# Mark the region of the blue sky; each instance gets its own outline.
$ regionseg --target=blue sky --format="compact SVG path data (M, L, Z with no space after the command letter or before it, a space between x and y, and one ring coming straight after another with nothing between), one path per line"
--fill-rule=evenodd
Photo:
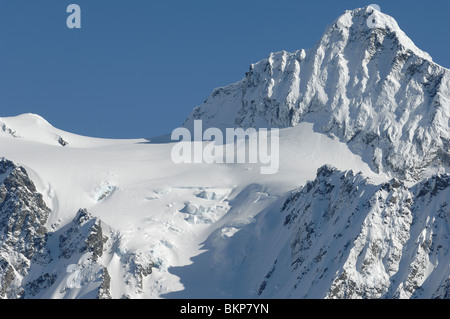
M225 1L207 0L165 0L161 1L147 0L0 0L0 116L12 116L29 112L41 115L56 127L83 135L108 138L136 138L162 135L181 125L194 106L201 104L214 88L241 80L250 64L267 57L270 52L283 50L292 51L311 48L322 34L326 26L345 11L375 3L380 5L382 11L394 17L401 27L419 48L429 53L436 62L450 69L450 18L450 1L357 1L229 0ZM66 8L73 2L81 7L82 29L68 29L66 25Z

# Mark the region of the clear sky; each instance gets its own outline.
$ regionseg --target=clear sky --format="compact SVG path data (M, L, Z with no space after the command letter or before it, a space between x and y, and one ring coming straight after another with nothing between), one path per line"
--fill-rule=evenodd
M57 128L88 136L111 138L135 138L156 136L171 132L173 128L180 126L194 107L202 103L215 87L224 86L242 79L250 64L265 58L272 52L283 50L292 51L311 48L323 33L325 27L345 11L374 3L379 5L382 11L394 17L400 26L419 48L429 53L437 63L450 69L450 0L366 1L222 0L37 0L0 0L0 116L12 116L29 112L41 115ZM81 7L81 29L68 29L66 8L73 2Z

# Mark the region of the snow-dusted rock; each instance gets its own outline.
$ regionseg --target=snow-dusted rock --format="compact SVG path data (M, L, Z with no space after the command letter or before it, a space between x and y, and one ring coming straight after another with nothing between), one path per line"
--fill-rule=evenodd
M417 48L399 27L393 18L369 7L348 11L327 27L325 33L312 49L289 53L284 51L270 54L268 58L252 65L242 81L214 90L203 104L194 109L184 125L192 130L194 120L203 119L203 127L218 127L222 129L229 127L290 127L304 121L314 123L315 130L333 136L346 143L375 170L391 173L395 177L417 181L438 171L448 171L450 164L450 127L450 71L434 63L429 55ZM367 20L373 13L378 21L375 28L368 27Z
M282 255L283 248L273 258L273 266L266 265L269 272L262 281L259 291L260 297L333 298L448 298L448 282L450 277L449 258L450 175L434 176L409 188L397 179L380 185L374 185L362 175L351 172L340 172L328 165L318 170L317 178L289 196L283 204L282 211L285 215L283 230L291 233L285 247L289 247L290 255ZM284 287L277 290L273 286Z
M43 200L42 195L38 193L34 184L25 169L8 160L1 158L0 163L0 298L21 298L25 293L23 282L29 271L32 264L45 264L51 261L50 252L46 246L48 233L45 224L50 214L50 210Z

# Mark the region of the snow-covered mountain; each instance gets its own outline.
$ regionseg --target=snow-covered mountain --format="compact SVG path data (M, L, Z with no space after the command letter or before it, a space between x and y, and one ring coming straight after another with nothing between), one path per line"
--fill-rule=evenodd
M429 55L419 50L390 17L369 7L347 12L330 25L314 48L293 53L279 52L253 65L242 81L214 91L211 96L188 117L185 126L192 129L195 119L203 119L203 129L210 127L280 127L279 172L271 175L260 175L260 164L175 164L171 159L171 150L176 143L146 140L111 140L83 137L57 129L38 115L28 114L0 119L0 298L446 298L450 297L449 221L450 217L450 155L449 151L450 95L449 70L434 63Z
M351 150L362 157L376 172L388 172L395 177L416 181L437 172L448 172L450 165L450 130L449 126L450 108L450 70L437 65L428 54L418 49L399 27L393 18L370 7L348 11L327 27L325 33L313 48L292 53L284 52L273 53L266 59L251 65L244 79L234 84L214 90L205 103L194 110L185 123L186 127L192 127L193 120L202 119L205 127L290 127L302 122L313 122L315 131L324 133L348 144ZM369 17L375 18L375 25L368 23Z
M207 242L208 252L194 260L193 265L175 272L183 274L185 278L207 277L212 284L201 291L194 289L174 293L168 296L183 298L192 296L205 298L209 295L227 297L275 299L286 298L449 298L450 287L449 270L449 218L450 176L438 176L425 180L410 188L397 179L376 185L362 174L351 171L340 172L327 164L318 170L316 179L273 203L261 212L253 223L240 230L228 245L219 245L217 241L223 237L220 231L212 235ZM215 262L211 268L208 260Z

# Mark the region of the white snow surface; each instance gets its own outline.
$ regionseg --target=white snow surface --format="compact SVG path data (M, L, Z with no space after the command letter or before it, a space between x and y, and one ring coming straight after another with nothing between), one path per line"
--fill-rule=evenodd
M152 143L145 139L129 140L113 140L89 138L64 132L53 127L37 115L26 114L16 117L0 118L0 122L15 131L20 138L4 132L0 134L1 155L26 168L52 212L46 227L56 231L71 222L79 209L84 208L110 228L111 237L120 238L103 258L102 262L112 278L111 293L113 298L119 298L125 295L144 298L157 298L168 293L183 290L180 278L170 272L171 267L181 267L191 264L191 259L203 252L203 242L213 233L220 231L222 240L232 237L243 226L253 222L254 217L262 210L287 192L315 178L317 169L324 164L331 164L343 170L351 169L363 172L375 182L386 181L386 177L375 173L356 155L351 152L345 144L313 131L311 124L305 123L292 128L282 129L280 133L280 168L277 174L261 176L258 164L174 164L171 160L170 153L174 143ZM124 254L148 252L149 258L159 263L152 274L145 278L144 289L138 293L120 280L125 274L120 260ZM62 293L46 294L46 296L74 298L83 296L83 289L76 292L70 289ZM56 140L61 135L69 144L63 147ZM197 285L209 285L199 277Z

